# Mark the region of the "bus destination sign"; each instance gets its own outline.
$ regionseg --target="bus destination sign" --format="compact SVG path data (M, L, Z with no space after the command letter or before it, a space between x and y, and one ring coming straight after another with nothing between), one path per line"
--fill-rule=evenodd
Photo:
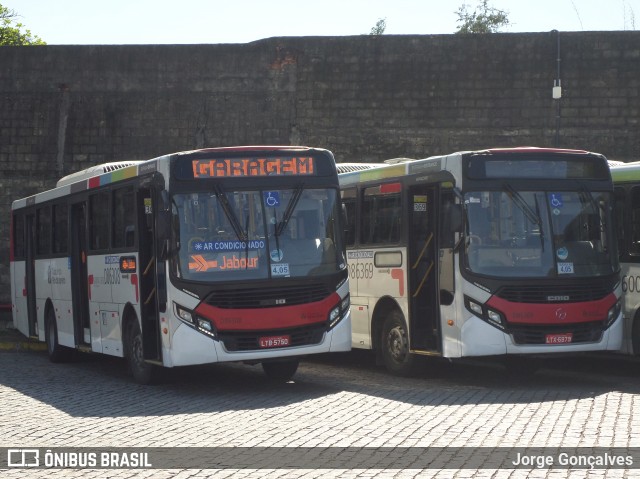
M287 176L310 175L315 175L314 157L272 157L270 158L223 158L200 160L192 160L193 179L244 177Z

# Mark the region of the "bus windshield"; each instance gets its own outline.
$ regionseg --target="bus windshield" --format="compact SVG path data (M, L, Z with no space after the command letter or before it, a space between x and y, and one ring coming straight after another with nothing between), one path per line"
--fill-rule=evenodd
M618 270L616 246L611 239L610 205L611 197L610 193L581 191L516 191L506 183L501 191L474 191L465 194L466 229L465 246L466 266L472 272L488 276L529 277L581 277L608 275Z
M284 277L302 277L335 273L344 267L338 229L335 224L339 214L336 189L306 189L301 185L294 189L268 190L208 191L173 195L173 230L175 258L174 269L176 276L183 279L202 282L262 279Z

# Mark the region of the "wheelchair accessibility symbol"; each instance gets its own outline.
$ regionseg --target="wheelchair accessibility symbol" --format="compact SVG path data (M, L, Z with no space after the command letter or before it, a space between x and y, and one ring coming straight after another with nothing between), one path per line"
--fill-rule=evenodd
M550 193L549 195L549 199L550 203L553 208L562 208L563 204L562 195L558 193Z
M271 191L267 192L264 192L263 195L265 204L269 207L276 207L280 206L280 201L279 192L275 191Z

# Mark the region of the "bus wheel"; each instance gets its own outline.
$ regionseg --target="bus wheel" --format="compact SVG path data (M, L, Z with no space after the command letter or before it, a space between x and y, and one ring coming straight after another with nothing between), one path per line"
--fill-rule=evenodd
M143 345L141 332L137 322L135 319L129 323L126 339L126 355L129 367L135 381L141 384L152 384L155 380L157 375L156 366L145 362L143 354Z
M404 320L400 312L396 311L392 311L384 322L382 329L381 354L383 362L388 371L394 374L402 376L408 376L414 372L415 357L410 352L407 328Z
M292 360L262 362L262 367L268 379L277 382L285 382L290 380L296 372L299 364L299 360L296 359Z
M45 339L47 347L48 356L51 362L56 363L62 362L69 359L70 353L69 349L60 345L58 341L57 324L53 310L49 309L46 320L45 335Z

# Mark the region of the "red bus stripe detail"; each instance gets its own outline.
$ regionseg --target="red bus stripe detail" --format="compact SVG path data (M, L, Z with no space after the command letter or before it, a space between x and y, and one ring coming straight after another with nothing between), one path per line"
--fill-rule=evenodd
M392 193L397 193L401 191L401 183L397 182L399 183L394 183L384 184L380 185L380 192L381 194Z
M340 297L336 292L321 301L299 305L252 309L225 309L212 306L202 302L195 310L196 314L211 321L218 331L258 331L273 330L317 324L327 321L329 311L339 303Z
M489 307L503 313L506 317L508 323L517 324L567 324L606 320L609 309L617 302L615 294L611 293L600 300L583 302L551 303L538 304L528 303L516 303L507 301L498 297L494 296L485 304Z

